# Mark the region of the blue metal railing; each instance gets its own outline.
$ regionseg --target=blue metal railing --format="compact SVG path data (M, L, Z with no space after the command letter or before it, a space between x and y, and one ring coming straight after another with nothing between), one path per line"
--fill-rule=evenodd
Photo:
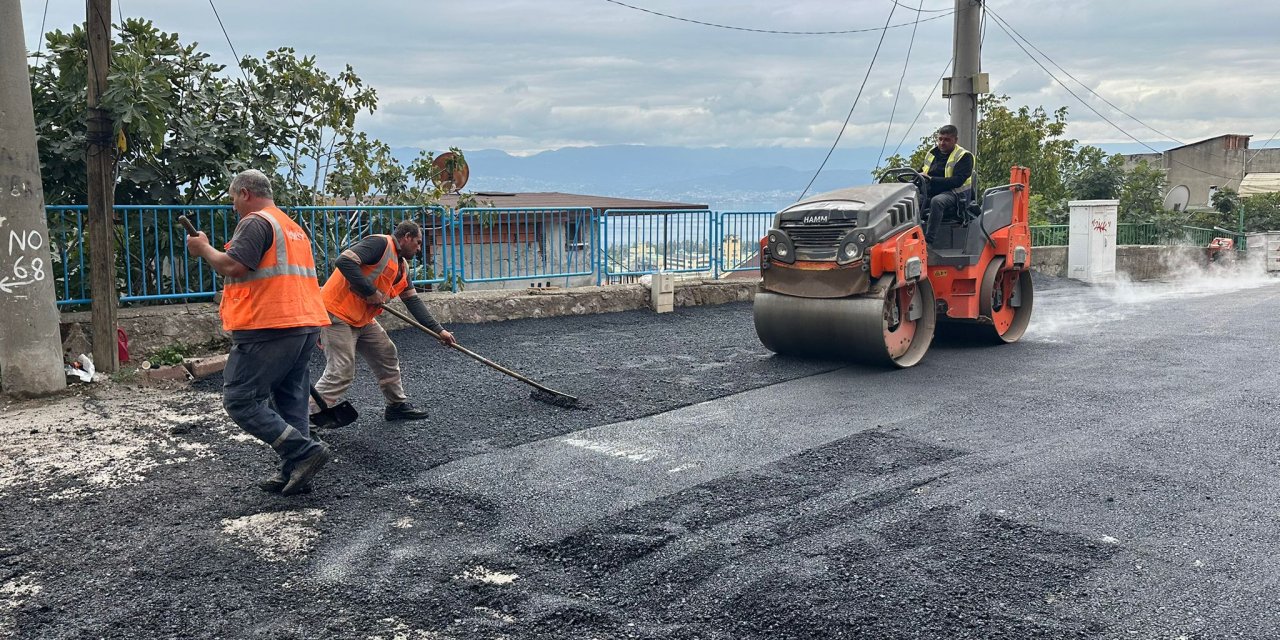
M326 206L287 209L312 238L317 268L322 281L333 271L339 252L369 234L390 233L399 221L412 218L422 226L425 240L412 276L415 285L437 285L443 289L459 289L470 283L563 279L565 286L657 272L719 274L757 269L758 241L770 224L774 212L715 212L707 210L609 210L600 215L590 208L466 208L453 211L437 206ZM220 248L232 236L238 219L231 207L223 205L121 205L115 207L118 278L121 302L136 303L210 299L220 290L220 280L208 264L188 254L178 215L185 215ZM53 275L60 307L90 303L88 245L84 229L87 208L81 205L47 207Z
M645 275L659 271L675 273L713 272L717 245L712 239L715 227L714 211L701 210L609 209L603 213L599 230L601 245L597 282L602 283L612 277Z
M760 240L765 236L772 223L775 212L769 211L748 211L744 212L720 212L716 217L716 230L715 237L718 241L718 251L717 272L722 273L755 270L759 269Z
M453 232L446 210L439 206L305 206L286 209L307 232L312 241L317 270L323 281L336 267L336 260L341 251L369 235L378 234L391 234L397 224L406 219L416 221L423 230L423 241L411 279L414 285L438 284L446 282L454 241Z
M595 244L591 231L596 223L593 209L576 208L460 208L452 218L456 242L454 267L461 282L470 283L563 278L585 277L593 275Z

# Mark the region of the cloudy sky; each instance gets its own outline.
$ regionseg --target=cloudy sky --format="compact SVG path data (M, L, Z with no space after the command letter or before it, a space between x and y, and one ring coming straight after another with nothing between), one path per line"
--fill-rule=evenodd
M245 56L289 45L335 71L348 63L380 93L380 110L362 119L361 127L394 146L494 148L520 154L567 146L633 144L703 147L829 147L849 111L879 41L878 31L833 35L789 35L717 28L655 15L605 0L469 0L462 2L407 0L276 0L214 0L235 48ZM1046 62L1058 77L1129 134L1143 140L1195 140L1226 132L1254 134L1253 147L1261 146L1280 129L1280 3L1189 0L1077 0L1070 2L991 0L982 60L995 92L1011 95L1013 105L1068 106L1071 137L1093 143L1132 141L1081 104L1035 64L996 24L997 15L1070 74L1113 104L1168 136L1157 134L1111 108ZM916 18L941 18L919 23L889 136L892 151L924 102L928 103L907 144L948 119L947 105L933 88L951 55L953 0L685 0L627 0L627 4L687 19L750 29L785 31L837 31L905 25L890 29L840 147L879 147L885 139ZM113 11L149 18L228 63L234 60L207 0L115 0ZM48 0L21 0L28 49L36 49L40 27L65 29L84 18L84 0Z

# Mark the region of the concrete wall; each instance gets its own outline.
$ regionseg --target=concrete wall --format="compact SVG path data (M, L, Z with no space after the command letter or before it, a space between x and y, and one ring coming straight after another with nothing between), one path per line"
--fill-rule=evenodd
M1280 172L1280 149L1249 149L1232 140L1238 136L1220 136L1211 139L1172 149L1161 154L1133 154L1126 157L1126 168L1132 168L1141 160L1147 160L1151 165L1165 168L1167 180L1166 191L1184 184L1190 191L1189 207L1209 207L1209 187L1228 188L1238 191L1243 172Z

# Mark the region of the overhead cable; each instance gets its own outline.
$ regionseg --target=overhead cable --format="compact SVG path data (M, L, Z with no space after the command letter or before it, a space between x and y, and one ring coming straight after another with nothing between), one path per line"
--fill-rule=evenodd
M909 63L919 22L919 11L917 11L917 19L913 27L911 38L907 50L902 71L897 88L894 95L894 99L882 146L877 156L877 161L876 168L879 169L883 160L884 154L891 131L898 104L901 94L903 84L909 67ZM895 0L894 4L900 7L903 6ZM920 0L920 5L923 5L924 0Z
M1155 153L1162 153L1147 143L1139 139L1108 118L1083 99L1055 75L1012 34L1005 26L1002 19L997 16L995 22L1016 45L1052 79L1075 99L1105 122L1133 141ZM1170 156L1169 160L1199 173L1228 180L1235 180L1235 177L1220 175L1177 160Z
M241 58L235 48L214 3L214 0L208 0L214 14L235 59L237 68L239 69L246 82L246 89L251 89L252 83L249 79L243 67Z
M618 0L603 0L606 2L634 10L674 20L716 28L757 33L785 35L838 35L873 32L912 25L914 23L902 23L894 25L887 24L883 27L825 31L793 31L762 29L734 26L691 19L664 13L625 3ZM952 14L954 10L940 15L920 20L917 22L925 22L942 18Z
M897 7L894 2L886 20L886 28L881 30L878 43L867 69L866 74L837 136L822 162L796 201L801 200L807 193L831 156L838 144L865 88L887 33L887 25L892 19L893 14Z

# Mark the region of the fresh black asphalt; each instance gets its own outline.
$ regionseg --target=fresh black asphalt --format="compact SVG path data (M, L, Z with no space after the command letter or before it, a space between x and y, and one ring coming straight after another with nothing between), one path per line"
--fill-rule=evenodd
M150 469L140 481L86 498L51 502L20 491L0 495L0 584L31 574L43 587L12 611L18 637L382 638L1272 638L1280 636L1278 543L1280 376L1280 284L1212 280L1183 285L1088 287L1042 278L1032 328L1024 342L996 347L938 341L920 366L899 372L771 356L755 340L748 304L449 327L470 348L587 402L586 410L565 410L529 400L528 389L409 330L395 332L410 396L433 412L425 423L385 423L380 394L365 370L350 396L363 415L356 425L322 433L337 453L310 495L290 499L261 493L253 482L269 472L270 451L226 438L215 378L173 398L170 410L208 416L174 430L179 437L208 445L216 455ZM272 563L227 539L224 520L285 510L318 514L310 553Z

